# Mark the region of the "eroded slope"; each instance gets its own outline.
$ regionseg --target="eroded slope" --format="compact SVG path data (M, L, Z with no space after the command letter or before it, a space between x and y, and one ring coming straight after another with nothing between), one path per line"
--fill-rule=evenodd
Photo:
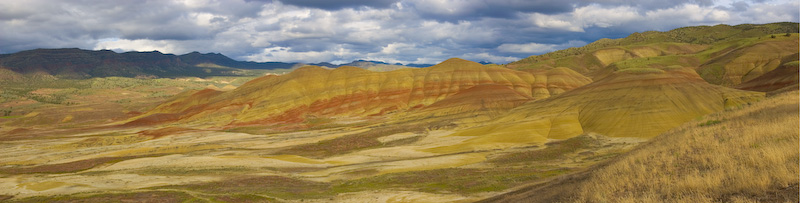
M667 130L704 115L754 102L764 97L764 93L744 91L708 84L690 68L668 68L664 70L644 68L619 71L600 80L549 99L526 103L512 110L507 114L486 125L459 131L456 135L473 137L460 144L430 149L437 152L451 152L502 148L533 143L542 143L552 139L565 139L585 133L595 133L612 137L631 137L648 138L653 137Z
M162 105L140 117L131 123L159 123L174 122L215 126L233 126L266 125L301 123L316 118L363 118L371 116L399 117L407 112L418 111L422 109L434 109L445 114L457 113L488 106L508 109L528 100L543 99L589 83L591 80L569 69L561 69L532 73L512 70L496 66L486 66L473 62L457 59L451 59L440 64L428 68L399 70L387 72L375 72L353 67L342 67L330 70L310 66L302 68L283 76L267 76L251 81L232 91L226 92L218 92L206 90L183 96ZM499 94L508 95L480 102L467 100L476 99L468 95L478 95L496 90L500 89Z

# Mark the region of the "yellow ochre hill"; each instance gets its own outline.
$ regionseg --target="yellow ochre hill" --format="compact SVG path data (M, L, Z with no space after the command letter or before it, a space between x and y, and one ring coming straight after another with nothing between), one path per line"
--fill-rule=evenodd
M602 79L548 99L526 103L509 111L509 113L485 125L459 131L453 136L475 136L459 144L430 149L430 151L442 153L502 148L548 142L548 139L566 139L586 133L593 133L613 137L625 137L650 138L677 126L707 114L727 109L733 109L759 100L764 97L764 93L738 90L710 84L706 82L691 68L669 68L663 69L640 68L617 71Z
M434 111L441 115L470 111L487 107L497 110L507 110L530 100L543 99L588 84L591 80L569 69L557 69L546 71L517 71L494 65L484 65L470 61L454 58L428 68L412 68L383 72L376 72L354 67L341 67L330 70L312 66L303 67L283 76L265 76L251 81L232 91L223 92L204 90L178 96L148 112L132 119L129 125L176 123L205 126L236 126L302 123L311 118L329 117L342 118L391 117L409 112ZM499 97L486 98L485 93Z

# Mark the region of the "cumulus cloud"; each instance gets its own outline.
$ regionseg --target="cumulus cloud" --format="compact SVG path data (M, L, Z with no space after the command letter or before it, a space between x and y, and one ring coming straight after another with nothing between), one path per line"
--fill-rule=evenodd
M744 19L749 20L755 23L759 23L779 21L788 21L797 22L800 15L800 10L796 9L800 7L800 2L796 1L784 3L774 4L758 4L752 5L740 15L741 19L736 19L740 22L744 21Z
M514 44L503 44L497 47L497 50L501 52L512 53L542 54L545 53L559 50L571 47L578 47L586 45L588 43L581 41L573 40L566 43L558 44L546 44L536 43Z
M113 50L122 52L127 51L158 51L168 53L182 53L188 50L182 50L182 47L177 47L176 44L168 40L160 40L138 39L133 40L125 39L100 39L93 49L102 49Z
M393 4L397 2L397 0L338 0L334 1L330 0L281 0L282 3L289 4L299 6L317 8L329 10L336 10L344 8L361 7L384 8L388 7Z
M480 61L486 62L501 63L503 63L510 62L519 60L522 59L518 57L506 56L498 56L490 53L484 52L480 53L468 53L461 56L459 57L461 58L469 60L481 62Z
M311 61L322 62L326 62L335 61L339 58L346 57L347 55L354 54L353 52L342 47L333 50L317 51L306 51L298 52L292 51L292 48L286 47L273 47L269 48L265 48L262 52L247 56L245 58L252 61L275 61L298 62L307 62Z
M612 7L616 7L620 6L640 8L644 10L648 10L665 9L687 4L693 4L703 6L713 6L715 0L667 0L669 1L661 0L587 0L580 3L586 5L591 4L602 5Z
M181 54L193 51L219 52L238 60L309 62L347 62L358 59L377 60L392 63L436 63L451 57L460 57L471 60L505 63L536 54L577 46L602 38L624 37L631 33L652 30L667 30L684 26L721 24L764 23L784 21L798 21L800 3L792 0L749 1L731 0L685 0L671 1L649 0L541 0L537 1L519 0L440 0L430 1L414 0L338 1L304 0L159 0L133 1L72 0L56 1L33 0L0 0L0 53L11 53L27 49L76 47L87 49L109 49L123 51L149 51L156 50L167 53Z
M527 19L530 24L538 27L575 32L585 32L585 28L605 28L622 30L626 32L637 32L653 30L664 31L682 26L724 24L761 23L788 21L798 22L799 11L794 7L798 7L798 2L790 2L775 4L757 4L753 6L742 6L737 2L733 4L738 7L734 8L722 6L701 6L701 4L683 4L673 7L645 10L639 7L623 6L612 7L596 4L592 4L578 8L568 13L553 15L546 15L537 13L527 14ZM740 12L734 11L734 9L747 9Z

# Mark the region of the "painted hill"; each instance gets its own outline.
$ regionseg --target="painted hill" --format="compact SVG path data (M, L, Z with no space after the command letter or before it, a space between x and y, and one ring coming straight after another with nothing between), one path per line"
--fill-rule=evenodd
M690 68L670 68L664 69L640 68L619 71L592 83L544 100L526 103L509 111L509 113L485 125L459 131L453 136L475 136L459 144L431 149L436 152L454 152L503 148L520 145L521 146L546 142L550 139L566 139L586 133L594 133L612 137L627 137L650 138L677 126L707 114L733 108L756 101L764 97L764 93L744 91L713 85L706 82Z
M506 65L514 69L549 69L557 67L566 67L597 80L617 70L640 67L661 68L671 66L694 67L701 77L711 83L731 87L755 78L776 68L782 64L796 60L800 50L797 46L799 42L797 33L798 23L774 23L772 24L756 25L748 24L733 26L726 25L687 27L664 32L653 31L633 34L623 39L602 39L583 47L567 49L531 57Z
M746 90L768 92L774 91L787 88L799 89L797 88L800 72L800 62L795 61L793 62L786 63L773 70L763 74L760 76L738 85L735 88Z
M763 36L762 39L752 38L734 41L730 43L725 43L714 46L712 50L706 51L709 55L709 60L699 66L697 70L703 78L713 84L718 84L726 86L735 86L758 77L777 68L783 64L793 61L797 61L800 50L797 45L800 44L800 40L797 34L781 35L775 35Z
M216 126L271 125L286 123L300 123L319 117L354 118L359 119L378 116L387 117L397 116L414 111L435 110L451 114L485 107L509 109L526 101L546 98L589 83L589 79L568 69L561 69L535 73L516 71L493 65L486 66L473 62L460 59L450 59L432 67L403 69L386 72L375 72L354 67L341 67L331 70L313 66L303 67L283 76L267 76L253 80L232 91L222 92L208 90L182 95L137 118L129 124L147 124L171 122L188 123ZM484 94L502 96L489 99L481 99Z

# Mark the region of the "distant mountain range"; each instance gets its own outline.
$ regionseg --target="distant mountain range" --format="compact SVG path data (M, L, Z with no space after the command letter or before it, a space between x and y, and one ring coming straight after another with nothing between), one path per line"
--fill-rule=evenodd
M351 63L337 65L325 62L313 64L277 62L263 62L237 61L219 53L205 53L193 52L182 55L166 54L157 51L147 52L132 52L118 53L108 50L84 50L76 48L66 48L62 49L39 49L23 51L11 54L0 54L0 70L4 69L20 75L47 75L59 78L81 79L95 77L107 77L112 76L153 78L151 77L214 76L243 75L241 69L291 69L309 65L313 65L331 68L336 68L342 66L353 66L365 68L371 68L375 71L383 71L409 67L428 67L432 64L410 64L406 66L399 64L389 64L384 62L359 60Z

